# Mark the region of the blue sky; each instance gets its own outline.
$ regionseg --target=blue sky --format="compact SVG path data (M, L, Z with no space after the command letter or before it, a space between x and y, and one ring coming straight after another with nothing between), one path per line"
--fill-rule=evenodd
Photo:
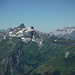
M75 0L0 0L0 29L6 29L10 27L14 27L12 28L16 27L22 23L26 24L24 25L28 27L30 26L34 26L34 28L43 32L50 32L55 30L58 29L65 27L70 27L75 26Z

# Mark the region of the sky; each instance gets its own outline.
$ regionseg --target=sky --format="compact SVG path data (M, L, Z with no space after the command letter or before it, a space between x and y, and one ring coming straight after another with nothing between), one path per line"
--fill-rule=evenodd
M75 26L75 0L0 0L0 29L6 29L11 27L13 28L18 26L22 23L24 23L26 27L34 26L34 28L40 31L45 32L49 32L65 27L71 27Z

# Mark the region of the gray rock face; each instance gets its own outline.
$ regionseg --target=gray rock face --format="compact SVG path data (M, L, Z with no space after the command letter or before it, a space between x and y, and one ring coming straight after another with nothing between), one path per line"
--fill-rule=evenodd
M9 28L6 30L0 30L0 41L3 39L7 38L8 36L8 38L17 37L21 38L22 41L27 42L31 40L38 43L38 44L42 44L44 38L49 37L54 35L59 38L71 39L75 39L75 27L67 27L60 29L56 29L58 30L48 33L50 34L44 33L43 33L35 29L34 28L33 26L29 27L25 27L23 23L21 24L17 27L13 28Z
M3 36L4 38L7 38L8 37L8 38L17 37L21 38L21 39L23 42L27 42L31 40L38 43L39 45L42 44L43 41L43 38L47 37L47 34L41 32L36 30L36 29L34 29L34 27L32 26L31 27L25 27L23 23L17 27L14 28L9 28L5 31L4 32L0 31L0 35L2 36L0 37L2 41ZM4 34L5 33L5 34ZM2 38L1 38L2 37Z
M22 22L21 25L18 26L18 28L25 28L24 24Z

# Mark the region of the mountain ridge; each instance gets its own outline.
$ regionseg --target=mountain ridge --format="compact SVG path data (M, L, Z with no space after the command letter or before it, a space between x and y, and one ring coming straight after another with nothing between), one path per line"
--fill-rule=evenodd
M70 39L75 39L75 35L74 37L75 33L75 27L63 27L65 28L55 30L55 31L49 33L50 35L54 35L59 38Z
M30 41L31 40L35 42L36 42L41 45L43 41L43 37L45 37L50 36L46 34L39 31L35 29L34 28L33 26L29 27L25 27L23 23L17 27L13 28L10 28L6 30L1 32L0 36L2 37L1 39L1 41L3 37L4 40L5 38L18 37L24 42Z
M72 40L75 40L75 27L65 27L61 29L58 29L52 32L49 32L49 33L44 33L37 30L32 26L31 27L27 27L22 23L18 27L15 27L15 28L9 28L7 30L0 30L0 36L3 37L3 35L5 35L4 37L5 38L5 36L7 37L10 36L10 37L14 37L15 36L15 37L20 37L23 36L21 39L23 40L24 39L25 42L25 38L24 37L25 35L28 34L28 32L32 34L34 33L35 34L38 33L38 35L41 34L40 36L42 35L46 37L47 36L48 37L48 36L50 37L50 36L53 36L53 35L59 38L64 38L64 39L72 39ZM35 38L33 36L31 36L31 38ZM31 39L28 39L28 40L31 40ZM4 33L2 34L2 33ZM27 33L25 34L25 33ZM5 34L6 34L6 35ZM2 35L2 36L1 35ZM34 39L33 40L34 40Z
M18 27L7 29L7 31L3 30L4 31L0 31L0 74L3 75L57 75L55 74L60 75L75 75L75 63L74 65L75 61L75 40L69 39L65 39L61 37L58 38L57 36L45 33L43 33L35 29L33 26L29 27L24 26L24 24L19 25ZM57 32L60 31L60 32L65 30L66 32L67 30L67 28L64 28L66 29L61 29L57 30ZM72 29L74 28L68 28L69 29L72 31L72 33L75 31L71 30ZM63 66L63 70L62 68Z

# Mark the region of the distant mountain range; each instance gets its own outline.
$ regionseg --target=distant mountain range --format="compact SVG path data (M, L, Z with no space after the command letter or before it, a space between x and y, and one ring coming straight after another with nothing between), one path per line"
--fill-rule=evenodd
M75 27L68 27L61 29L59 29L55 31L48 33L43 33L35 29L33 26L29 27L24 26L23 22L22 24L17 27L13 28L9 28L6 30L0 30L0 75L75 75L75 34L74 36L75 32Z
M63 27L65 28L55 30L55 31L49 33L50 35L54 35L59 38L71 39L75 39L75 27Z

